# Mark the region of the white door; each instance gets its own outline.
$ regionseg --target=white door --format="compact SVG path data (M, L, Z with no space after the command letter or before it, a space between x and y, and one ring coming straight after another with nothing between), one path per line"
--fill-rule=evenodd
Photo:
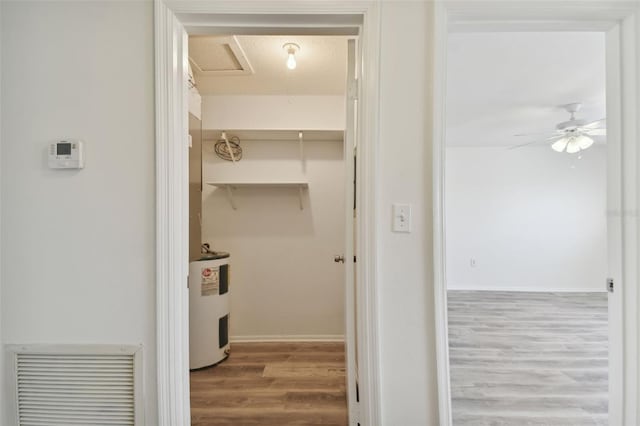
M356 58L356 40L348 40L346 115L346 125L344 139L345 189L345 250L344 254L345 274L345 314L346 318L345 333L347 380L347 396L349 419L349 424L355 426L359 423L357 379L356 318L355 269L354 230L355 212L354 208L355 198L355 164L354 159L356 143L356 127L358 88Z

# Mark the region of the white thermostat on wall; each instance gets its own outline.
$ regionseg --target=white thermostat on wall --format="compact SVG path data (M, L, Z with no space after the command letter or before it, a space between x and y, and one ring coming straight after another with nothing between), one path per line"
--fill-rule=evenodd
M55 169L80 169L84 168L84 155L83 142L79 140L70 140L63 140L51 143L49 148L48 163L50 168Z

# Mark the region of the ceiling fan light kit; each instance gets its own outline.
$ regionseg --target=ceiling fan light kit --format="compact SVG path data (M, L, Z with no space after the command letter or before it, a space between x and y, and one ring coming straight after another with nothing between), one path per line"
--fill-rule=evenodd
M604 125L605 119L588 122L582 119L578 119L574 116L582 107L582 103L570 103L562 106L570 115L570 119L556 125L556 132L544 141L551 141L551 148L557 152L566 152L570 154L574 154L587 149L593 145L595 141L591 136L606 136L606 128L600 126ZM538 140L523 144L515 146L520 147L540 142Z
M563 152L566 148L566 152L572 154L589 148L594 144L594 140L587 136L580 134L579 135L575 135L563 137L552 144L551 147L554 151L559 152Z

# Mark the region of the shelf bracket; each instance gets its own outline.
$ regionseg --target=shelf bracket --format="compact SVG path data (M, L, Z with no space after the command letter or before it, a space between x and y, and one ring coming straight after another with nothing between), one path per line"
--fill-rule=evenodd
M227 196L233 210L237 210L237 207L234 201L232 188L231 187L230 185L226 185Z
M303 186L301 185L298 186L299 192L299 204L300 210L304 210L303 199Z
M299 130L298 135L301 165L303 173L306 172L306 164L304 152L304 145L303 132Z

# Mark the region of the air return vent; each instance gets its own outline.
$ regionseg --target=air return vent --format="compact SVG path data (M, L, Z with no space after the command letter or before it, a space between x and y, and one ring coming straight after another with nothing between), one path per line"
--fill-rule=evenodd
M15 394L17 410L17 423L21 426L50 425L131 425L141 424L138 410L140 399L140 347L120 346L16 346L11 348L15 356Z

